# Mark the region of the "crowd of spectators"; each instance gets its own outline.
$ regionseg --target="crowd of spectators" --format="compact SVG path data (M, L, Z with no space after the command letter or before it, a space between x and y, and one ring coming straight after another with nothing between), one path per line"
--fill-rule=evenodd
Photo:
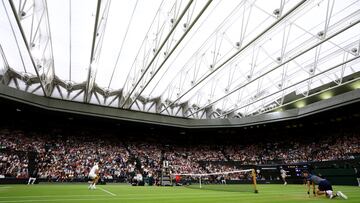
M120 178L125 178L125 174L129 169L127 163L129 154L128 153L123 146L115 144L99 139L95 139L88 137L74 137L67 137L65 140L60 137L54 142L57 144L47 145L45 152L38 153L38 165L40 178L44 178L60 180L78 178L83 179L87 177L90 169L94 164L95 161L100 160L103 162L103 177L107 179Z
M150 177L157 176L157 172L161 171L161 165L162 157L161 146L155 143L154 144L136 143L132 143L127 145L128 146L127 148L129 152L135 161L138 161L132 164L133 168L132 172L137 173L142 173L144 177L145 176Z
M228 146L224 148L225 154L228 154L230 160L239 161L246 165L257 164L273 164L271 163L287 164L317 161L344 160L354 158L353 154L360 153L360 140L359 136L350 134L351 135L334 135L325 139L321 139L316 142L301 142L284 140L279 142L275 142L259 143L255 145L249 145L245 146L239 145Z
M94 162L100 160L104 163L101 171L105 179L125 179L128 172L131 171L132 165L128 164L129 152L119 143L115 143L110 140L84 136L54 136L39 134L35 136L26 136L24 132L20 131L11 131L4 129L0 131L0 149L11 155L5 156L0 154L0 172L8 176L15 177L27 177L27 166L26 162L20 160L28 160L25 153L20 159L16 152L22 152L33 151L37 152L37 156L36 160L37 164L39 178L58 181L65 181L75 179L85 179L88 175L90 169L94 164Z
M74 179L80 179L85 180L88 175L90 169L96 161L104 162L101 172L103 178L110 180L118 180L130 182L135 175L141 173L145 176L158 180L163 166L163 161L168 161L172 174L187 173L208 173L234 170L233 166L227 165L211 164L211 162L223 162L236 161L244 165L256 164L279 163L286 164L302 162L353 159L355 154L360 154L360 137L351 133L329 136L318 141L299 141L277 140L272 142L224 145L219 144L213 145L170 145L161 143L149 142L145 139L134 141L123 140L114 136L96 136L88 134L72 135L57 133L29 133L19 130L0 129L0 175L22 178L27 176L28 160L26 155L21 156L15 152L35 151L37 155L36 161L39 178L46 179L50 181L70 181Z
M27 178L28 174L28 161L27 159L22 157L17 154L4 153L0 152L0 175L1 177L5 177L4 173L5 174L6 174L13 177L20 178Z

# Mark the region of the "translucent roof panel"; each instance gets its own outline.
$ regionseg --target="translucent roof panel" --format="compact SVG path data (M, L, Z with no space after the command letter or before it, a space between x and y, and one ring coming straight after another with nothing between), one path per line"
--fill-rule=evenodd
M192 118L227 118L231 115L249 116L261 110L284 106L284 97L292 93L308 96L310 90L331 82L343 85L342 78L359 71L360 27L360 0L354 0L203 0L123 0L119 1L103 0L26 0L11 0L0 3L0 74L4 75L8 70L12 73L7 85L37 94L73 101L90 103L118 108Z

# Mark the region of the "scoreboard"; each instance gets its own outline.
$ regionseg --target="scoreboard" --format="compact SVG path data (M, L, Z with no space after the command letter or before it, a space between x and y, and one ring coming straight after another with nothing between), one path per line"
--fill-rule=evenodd
M292 165L279 165L261 166L257 166L257 171L258 177L256 177L260 180L271 183L276 182L282 183L281 174L280 170L282 169L286 171L286 178L287 182L292 183L303 183L302 171L307 170L311 171L310 170L310 166L307 164L294 164Z
M289 179L291 178L296 179L301 178L302 180L302 172L305 170L309 170L309 166L307 165L283 165L282 168L286 171L288 171L288 175Z

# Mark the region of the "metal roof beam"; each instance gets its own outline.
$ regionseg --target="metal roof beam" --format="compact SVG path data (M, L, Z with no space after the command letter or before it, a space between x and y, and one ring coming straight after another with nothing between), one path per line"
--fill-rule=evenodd
M213 71L208 74L187 90L180 96L176 99L169 105L162 110L161 113L178 101L182 98L192 90L207 79L209 77L219 70L227 64L238 55L241 53L250 46L267 33L273 28L285 19L296 10L307 2L309 0L303 0L296 5L286 13L282 16L275 22L268 27L262 32L241 48L222 63L220 65L213 69Z
M41 0L33 0L29 1L25 1L21 5L21 0L19 5L17 14L24 29L25 35L29 44L30 49L40 76L40 79L44 85L46 93L46 96L51 96L54 89L54 85L53 83L55 75L54 59L53 52L53 47L51 35L50 25L48 11L47 1ZM26 19L31 17L31 27L26 23Z
M208 7L211 3L214 0L209 0L196 17L177 42L172 49L166 56L166 57L157 69L152 75L141 90L136 96L133 101L130 105L129 108L133 105L138 98L143 92L152 80L160 70L166 62L168 59L176 49L178 46L189 32ZM179 20L181 20L180 18Z
M170 38L170 37L173 33L177 27L179 23L190 7L193 2L193 0L190 0L182 12L172 28L165 38L161 45L160 46L157 50L155 54L152 58L148 65L147 65L145 69L136 83L133 87L128 95L124 101L124 102L121 107L122 109L126 105L131 96L134 92L147 72L150 68L153 63L161 51L162 49ZM136 100L136 99L134 99L129 106L129 109L131 105L132 106ZM138 98L138 97L140 94L135 97Z
M98 0L97 2L97 6L95 18L94 28L93 35L91 52L87 78L86 83L84 97L84 102L89 103L91 99L91 97L93 93L93 89L95 85L95 81L97 72L97 61L98 61L101 50L107 19L108 14L111 0L107 0L106 4L102 4L102 0ZM101 5L105 6L103 10L101 10Z
M96 41L98 30L97 32L98 27L99 15L100 17L101 0L98 0L97 2L97 6L95 20L93 35L92 46L91 50L90 61L86 83L84 98L84 102L85 102L89 103L90 101L91 95L95 80L96 75L96 71L93 66L95 61L94 56L95 46L97 39Z
M42 90L45 96L50 96L49 94L49 90L47 90L45 81L44 81L40 75L39 71L37 67L38 64L35 63L35 60L31 51L29 42L26 37L23 27L22 27L20 19L17 11L16 10L13 0L9 0L9 2L18 27L20 32L27 51L29 55L31 62L32 65L40 82Z
M259 79L283 66L299 57L313 49L328 41L329 40L347 30L360 23L360 20L359 20L355 22L342 29L328 37L319 42L314 45L303 51L291 58L285 61L271 69L253 79L246 83L236 88L218 99L212 102L204 107L200 108L199 110L203 109L210 105L212 105L217 102L223 99L237 91L241 89ZM318 74L317 74L305 79L307 80L311 78L313 78L313 76L318 76ZM285 88L280 91L287 89Z

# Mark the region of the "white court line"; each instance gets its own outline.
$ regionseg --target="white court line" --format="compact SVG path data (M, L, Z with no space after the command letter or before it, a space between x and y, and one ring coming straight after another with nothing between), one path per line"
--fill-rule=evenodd
M97 198L71 199L62 198L60 199L47 199L27 200L0 200L0 203L7 203L26 202L56 202L75 201L98 201L117 200L141 200L146 199L146 200L150 199L154 200L159 199L173 199L179 197L183 197L181 198L186 199L197 198L195 199L207 197L224 198L229 198L240 197L237 195L204 195L198 196L200 195L192 196L186 196L180 195L182 196L171 196L161 197L163 196L157 197L118 197L110 198L108 195L108 198Z
M35 195L37 196L31 195L28 195L24 196L12 196L0 197L0 199L18 198L22 199L23 198L39 198L44 197L42 198L60 197L64 197L64 195ZM104 197L109 195L65 195L68 197Z
M24 196L6 196L0 197L0 202L1 201L1 199L20 198L20 199L25 198L35 198L40 197L38 198L44 197L42 198L60 197L64 197L64 195L26 195ZM108 195L65 195L68 197L108 197ZM190 193L184 192L180 195L207 195L207 193L206 192L198 193ZM138 196L138 193L132 193L128 194L123 194L120 196L125 197ZM160 194L142 194L142 196L163 196ZM5 201L6 200L2 200L3 201Z
M27 195L23 196L0 196L0 203L2 201L7 201L5 200L1 200L2 199L9 199L14 198L18 199L33 198L41 198L64 197L64 195ZM66 197L106 197L109 195L71 195L67 194ZM204 195L208 195L208 193L207 192L195 193L190 193L182 191L182 192L181 196L188 195L200 195L200 196ZM156 196L155 197L159 196L163 196L165 194L141 194L142 197L146 197L153 198L152 196ZM129 194L123 194L120 196L124 197L127 197L138 196L138 193L131 193ZM267 192L262 193L264 194L273 195L280 194L280 192L271 192L267 191ZM229 192L225 191L216 191L216 192L220 193L216 195L220 195L229 194ZM301 194L304 192L296 192L296 194ZM239 195L246 193L247 192L238 192L242 194ZM171 195L174 196L179 196L177 195ZM97 187L100 189L103 189L101 188Z
M118 196L116 194L112 193L111 192L100 187L97 187L104 192L109 194L113 196Z

